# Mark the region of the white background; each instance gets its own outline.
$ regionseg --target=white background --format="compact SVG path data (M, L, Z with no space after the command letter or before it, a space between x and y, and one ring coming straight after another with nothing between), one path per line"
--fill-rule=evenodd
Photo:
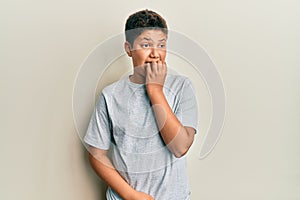
M213 152L203 160L198 159L200 141L208 127L209 117L209 109L202 108L200 115L202 120L199 124L199 133L188 157L189 172L192 191L192 200L300 200L300 194L300 51L300 2L295 0L274 0L180 1L153 1L137 0L123 1L119 0L111 1L54 0L35 1L8 0L0 2L0 84L1 88L0 121L1 146L0 199L11 200L96 200L103 199L105 187L89 166L85 150L78 136L73 122L72 103L73 84L80 66L91 50L106 39L123 31L125 21L129 14L141 9L148 8L158 12L167 20L169 28L184 34L204 47L216 65L223 79L227 98L225 123L222 136ZM169 56L169 65L184 62L173 56ZM200 84L195 86L200 97L207 93ZM200 108L207 103L207 99L199 99ZM193 76L192 71L183 70L188 75Z

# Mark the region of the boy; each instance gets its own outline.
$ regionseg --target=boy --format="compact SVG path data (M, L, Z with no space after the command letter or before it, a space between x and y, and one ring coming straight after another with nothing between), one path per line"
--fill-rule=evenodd
M197 124L197 113L196 102L191 83L187 77L167 74L167 69L165 61L168 30L165 20L155 12L148 10L143 10L130 15L126 22L125 29L126 41L124 45L127 55L131 57L134 69L133 74L104 88L99 98L94 112L91 118L84 141L88 144L90 163L95 171L108 185L106 196L108 200L190 200L190 193L186 171L186 154L193 142ZM107 153L111 148L111 158Z

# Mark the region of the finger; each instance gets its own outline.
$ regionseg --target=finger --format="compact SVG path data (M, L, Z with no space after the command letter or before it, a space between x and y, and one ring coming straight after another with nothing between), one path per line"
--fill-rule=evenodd
M163 62L162 61L158 61L158 72L160 73L164 73L165 72Z
M156 62L152 62L151 65L152 72L156 73L158 71L157 67L157 63Z
M161 65L163 65L162 61L158 61L157 66L158 73L159 72L163 71L163 66Z
M167 71L167 65L165 61L164 61L162 65L163 72L166 73Z
M146 63L145 67L146 73L147 75L151 74L151 67L150 63Z

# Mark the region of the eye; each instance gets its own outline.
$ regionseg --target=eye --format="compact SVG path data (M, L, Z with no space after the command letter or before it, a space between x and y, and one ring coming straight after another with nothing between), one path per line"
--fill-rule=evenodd
M144 48L149 48L150 46L150 44L148 43L145 43L141 44L141 47Z
M159 44L158 47L161 48L165 48L167 46L164 44Z

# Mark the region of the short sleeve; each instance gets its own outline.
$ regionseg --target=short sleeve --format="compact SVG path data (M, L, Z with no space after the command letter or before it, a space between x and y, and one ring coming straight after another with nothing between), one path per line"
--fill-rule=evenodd
M182 89L181 90L181 94L179 100L178 107L175 112L175 114L177 117L181 122L183 126L186 126L194 128L197 133L198 117L197 101L196 100L194 88L191 82L188 78L186 78L183 83Z
M103 94L101 94L96 104L96 106L92 115L84 138L84 142L89 145L100 149L107 150L109 149L111 141L111 124L108 112L106 99L105 98Z

